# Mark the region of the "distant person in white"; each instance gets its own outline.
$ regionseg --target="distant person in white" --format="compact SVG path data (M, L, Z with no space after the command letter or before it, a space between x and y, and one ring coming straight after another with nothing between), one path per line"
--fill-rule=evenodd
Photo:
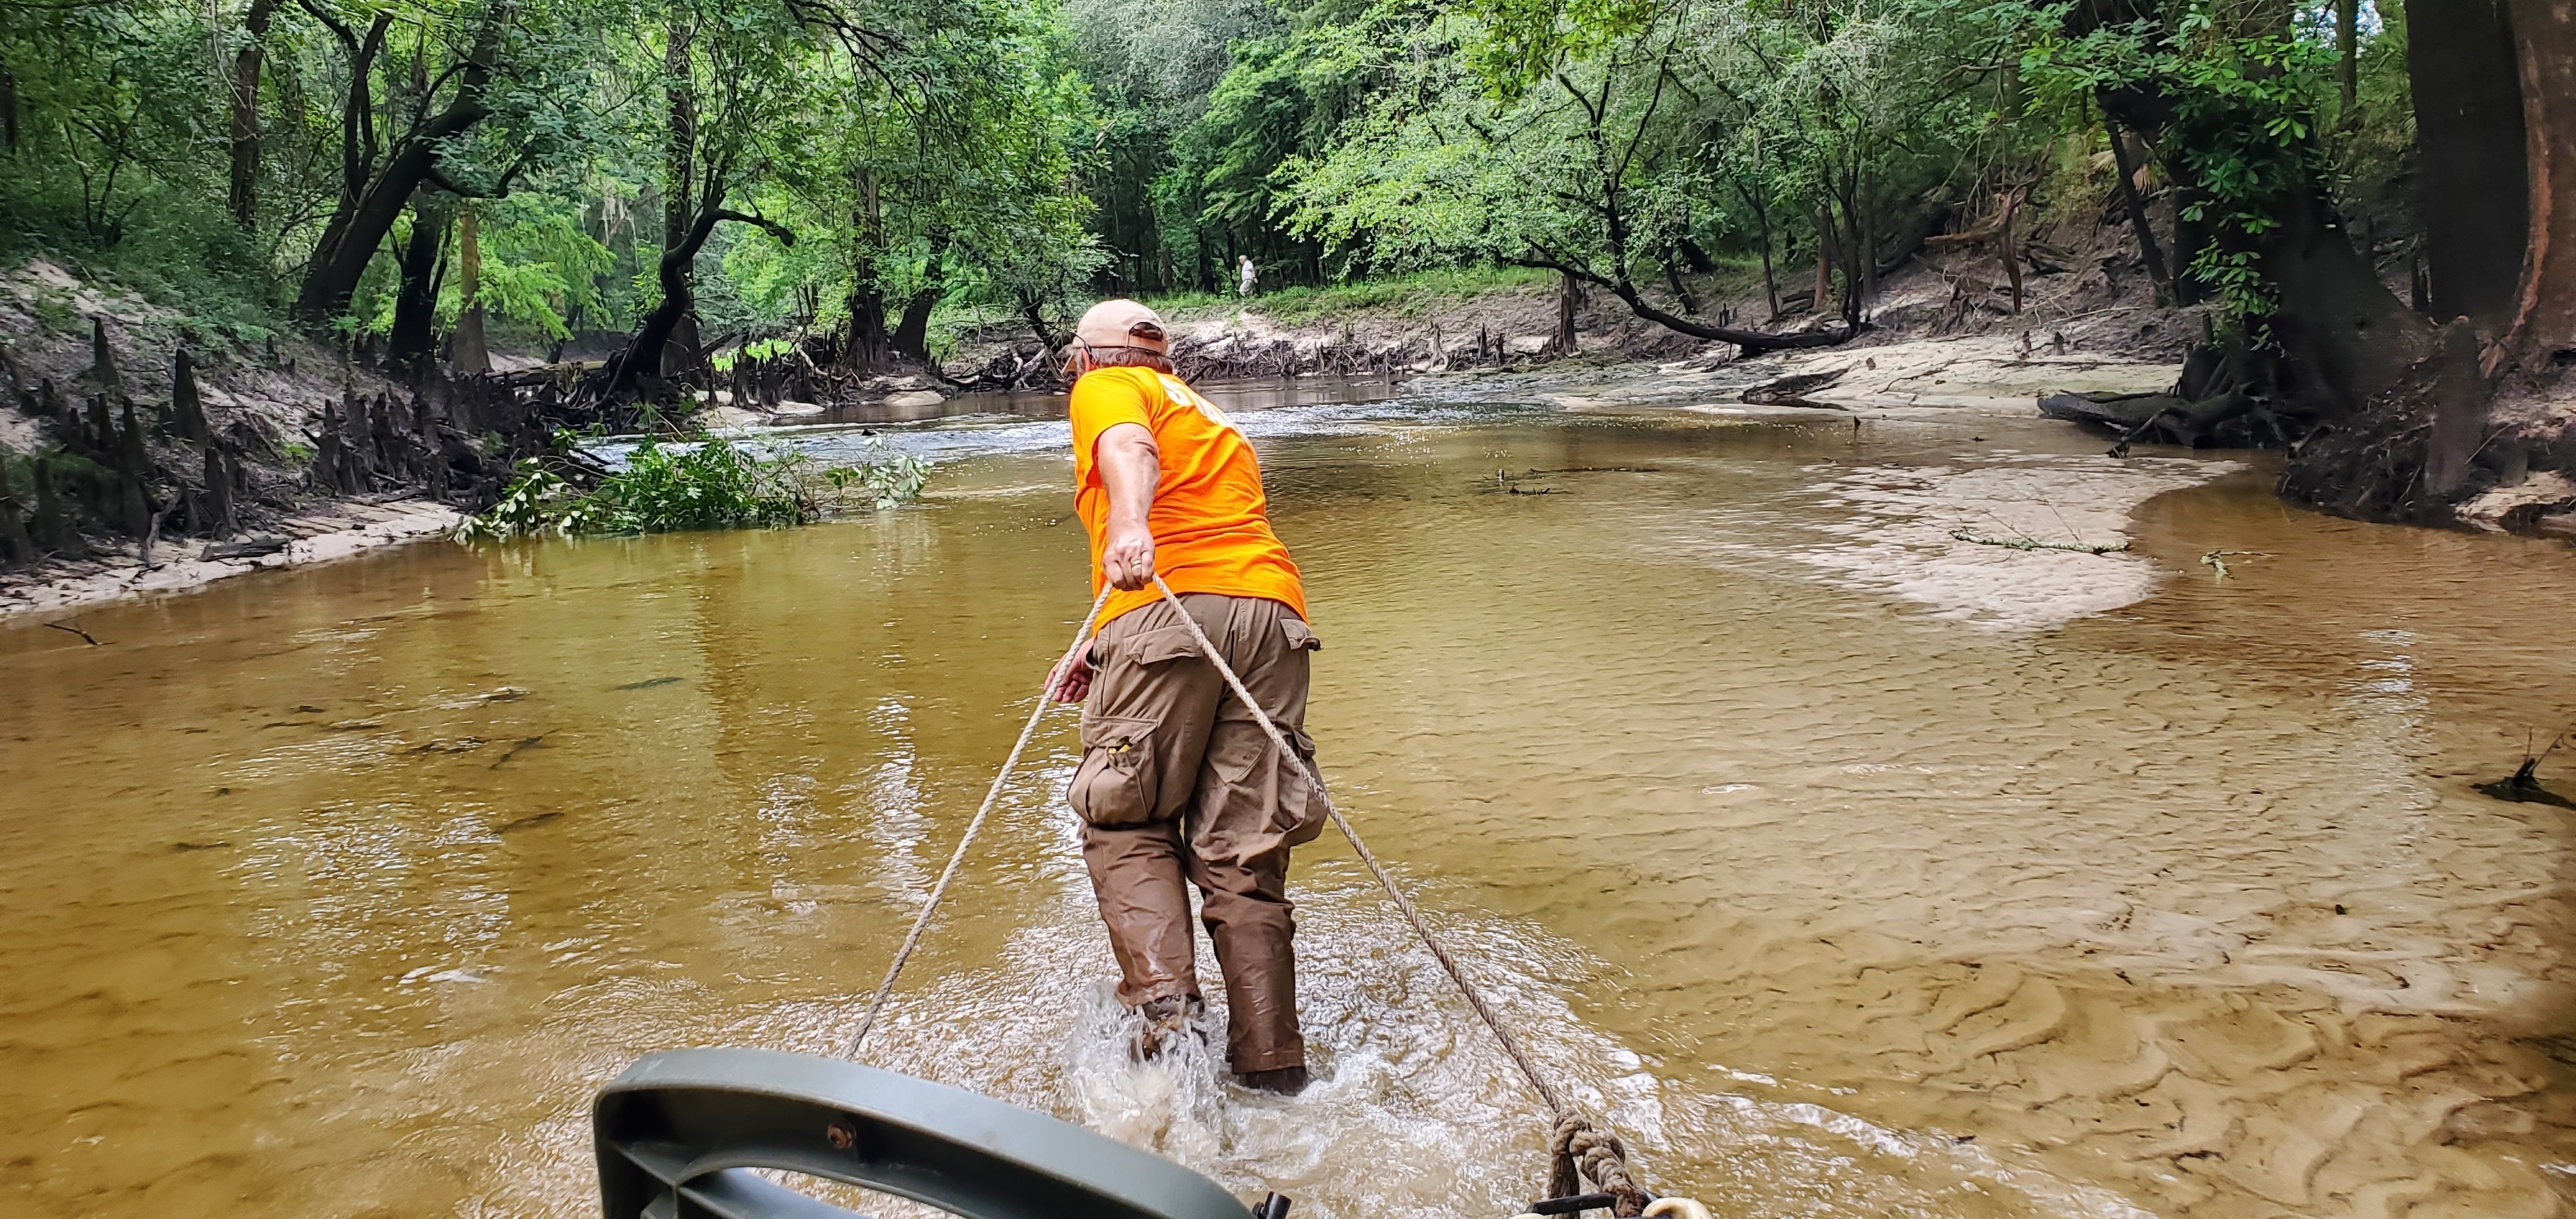
M1253 294L1256 283L1256 270L1249 256L1240 256L1239 269L1239 296L1246 298Z

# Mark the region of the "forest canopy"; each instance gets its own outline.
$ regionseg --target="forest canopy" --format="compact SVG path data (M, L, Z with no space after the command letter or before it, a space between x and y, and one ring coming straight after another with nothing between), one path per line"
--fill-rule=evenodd
M394 360L423 358L462 327L536 345L585 332L836 333L859 361L927 356L932 314L970 308L1048 331L1084 293L1218 291L1247 256L1267 283L1313 283L1436 266L1524 265L1552 269L1627 297L1693 305L1683 276L1725 263L1759 270L1775 313L1784 294L1834 300L1857 323L1882 273L1928 234L2022 205L2101 209L2123 165L2154 194L2179 176L2191 193L2170 203L2158 288L2258 323L2271 300L2244 242L2283 192L2311 179L2359 210L2380 201L2412 146L2403 21L2368 4L2167 2L2088 21L2075 4L2004 0L559 0L243 0L5 0L0 75L10 173L0 180L10 243L83 257L184 294L283 304L307 327L381 337ZM2149 86L2171 97L2180 139L2116 138L2099 96Z

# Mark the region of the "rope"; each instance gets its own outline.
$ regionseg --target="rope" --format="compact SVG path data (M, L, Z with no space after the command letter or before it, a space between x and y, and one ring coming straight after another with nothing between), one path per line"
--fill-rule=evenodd
M1283 755L1299 761L1332 823L1351 844L1360 859L1368 867L1468 1001L1483 1023L1492 1031L1534 1092L1542 1099L1552 1117L1562 1119L1572 1112L1486 1001L1431 931L1388 871L1379 862L1331 799L1313 763L1297 751L1252 695L1158 573L1154 583L1237 697L1244 703Z
M987 819L1049 705L1048 691L1042 689L1036 704L982 802L967 827L874 994L843 1055L854 1059L887 1001L898 978L918 944L980 830ZM1075 639L1057 666L1049 671L1050 678L1065 664L1070 663L1090 639L1099 614L1112 589L1105 584L1077 631Z
M1330 797L1313 762L1298 752L1253 696L1159 573L1153 582L1207 658L1284 756L1298 760L1332 823L1347 840L1542 1101L1555 1123L1550 1146L1554 1161L1549 1189L1559 1198L1579 1192L1578 1171L1615 1197L1614 1216L1640 1216L1653 1198L1634 1183L1626 1167L1624 1146L1615 1136L1599 1130L1566 1103L1428 926L1386 868L1380 863Z
M1561 1197L1579 1192L1585 1177L1614 1197L1613 1214L1620 1216L1639 1216L1653 1199L1629 1177L1624 1144L1613 1134L1598 1130L1580 1116L1569 1114L1559 1119L1551 1135L1552 1169L1550 1193Z
M1159 573L1153 582L1196 643L1283 756L1298 760L1331 821L1365 864L1553 1117L1551 1192L1559 1196L1572 1195L1587 1178L1614 1197L1614 1216L1640 1216L1652 1198L1631 1180L1622 1143L1571 1109L1421 917L1419 912L1334 803L1312 761L1299 752L1253 696ZM844 1052L855 1059L954 879L1050 704L1044 690L879 984ZM1048 675L1072 662L1092 637L1097 619L1112 590L1104 585L1058 665Z

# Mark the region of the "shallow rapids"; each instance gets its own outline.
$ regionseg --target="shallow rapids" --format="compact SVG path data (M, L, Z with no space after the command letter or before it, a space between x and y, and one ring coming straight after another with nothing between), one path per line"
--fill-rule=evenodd
M2570 814L2475 792L2576 716L2576 567L2563 544L2356 525L2285 508L2246 461L2168 454L2112 462L2099 441L2039 420L1694 413L1666 382L1568 386L1491 378L1222 402L1261 446L1278 527L1307 572L1321 652L1311 722L1340 799L1548 1066L1629 1141L1649 1182L1735 1216L2558 1215L2576 1176L2568 1041ZM1061 420L1017 415L782 434L825 455L883 442L937 462L929 501L880 516L801 529L464 549L439 543L81 615L100 645L22 621L0 636L0 1212L38 1216L578 1216L596 1213L587 1106L592 1090L645 1051L715 1043L833 1052L850 1028L1087 600ZM1133 1066L1061 788L1076 758L1071 712L1049 718L865 1058L1079 1121L1316 1216L1509 1216L1544 1171L1542 1121L1505 1061L1338 840L1302 850L1294 875L1305 1024L1320 1081L1294 1101L1245 1094L1201 1054ZM2106 555L1982 546L1955 534L2134 546ZM2576 789L2564 752L2542 779Z

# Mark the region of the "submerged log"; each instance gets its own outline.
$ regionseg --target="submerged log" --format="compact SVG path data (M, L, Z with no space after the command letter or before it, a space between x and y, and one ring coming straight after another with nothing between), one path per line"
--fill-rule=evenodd
M1771 379L1746 388L1739 393L1739 400L1752 404L1797 406L1824 409L1844 409L1831 404L1812 401L1804 397L1807 393L1833 385L1845 375L1848 369L1835 369L1819 373L1793 374Z
M2113 455L2123 455L2134 440L2196 448L2252 446L2256 441L2254 426L2257 402L2241 389L2233 389L2194 401L2169 393L2105 395L2057 394L2042 399L2039 405L2042 415L2095 427L2120 439Z
M285 551L293 540L282 535L262 534L236 541L211 543L200 555L200 559L213 560L254 558Z

